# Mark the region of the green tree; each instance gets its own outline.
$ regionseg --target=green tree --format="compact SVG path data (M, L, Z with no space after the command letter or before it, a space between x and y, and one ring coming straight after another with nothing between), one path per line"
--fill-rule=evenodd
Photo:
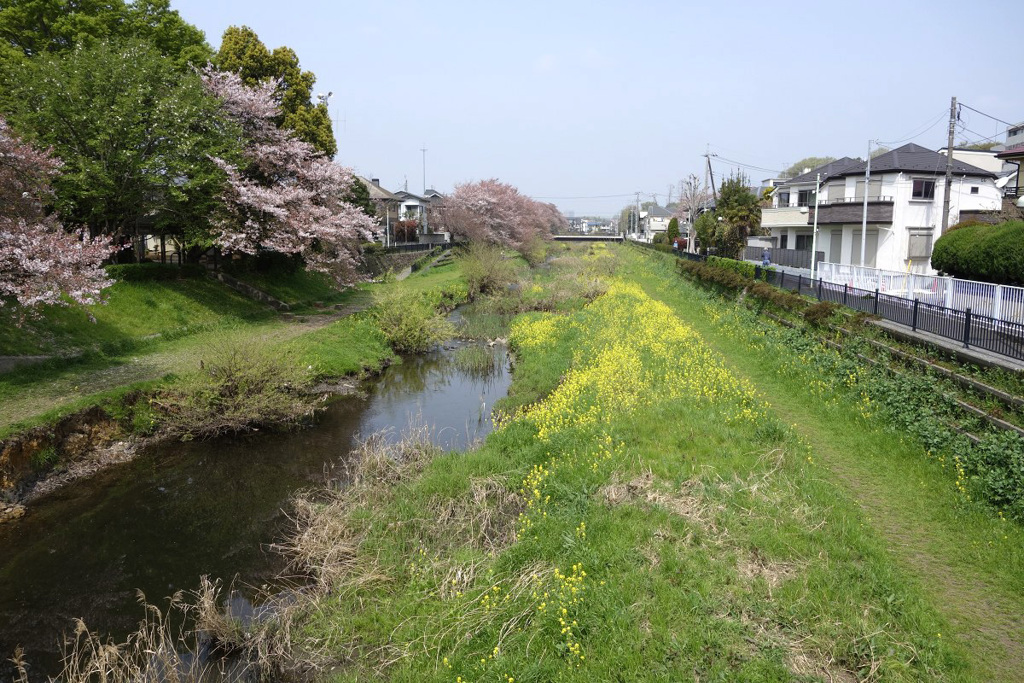
M20 64L10 78L12 110L9 117L12 126L34 142L51 147L64 163L54 181L55 205L67 224L88 226L91 234L133 235L144 225L152 231L185 232L191 241L201 240L225 175L210 157L232 159L237 153L239 133L219 116L219 103L205 93L197 74L184 74L148 43L133 41L120 44L105 42L59 54L45 54Z
M836 160L836 158L830 156L816 157L812 156L800 160L791 165L782 173L783 177L792 178L802 174L808 169L813 169Z
M694 223L694 230L703 253L707 253L708 247L713 244L718 222L713 212L705 212L699 215Z
M357 177L353 175L351 185L348 194L343 198L346 202L358 207L367 215L373 217L376 212L375 208L370 198L370 193L368 187Z
M317 77L312 72L301 70L297 55L290 47L282 46L270 51L251 28L231 26L225 31L215 62L220 69L238 73L246 84L254 85L260 82L275 81L280 83L280 90L282 114L278 126L294 132L299 139L309 143L330 157L335 155L337 148L327 107L324 102L312 103L312 89Z
M29 58L43 54L64 52L79 46L107 40L130 39L145 41L171 60L179 70L186 70L190 66L202 66L212 57L212 51L198 28L184 21L176 11L170 9L170 0L136 0L128 4L122 0L8 0L0 4L0 71L5 72Z
M670 220L666 233L668 241L671 242L678 238L680 234L679 227L679 223L678 218L674 217Z
M746 244L747 235L760 233L761 211L758 196L748 187L749 179L741 173L730 177L722 183L715 211L716 219L721 218L716 229L714 241L719 257L738 258Z

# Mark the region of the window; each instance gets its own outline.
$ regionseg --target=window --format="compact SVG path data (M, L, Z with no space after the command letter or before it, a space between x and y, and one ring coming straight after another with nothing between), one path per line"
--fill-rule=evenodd
M829 203L839 203L845 200L845 182L841 183L832 183L827 186L827 194Z
M785 249L787 248L788 238L788 234L785 234L780 236L780 249Z
M977 186L971 186L970 190L970 194L974 195L979 194L979 187Z
M796 250L803 251L810 251L813 243L813 236L810 234L798 234L796 237Z
M933 230L930 228L909 228L908 260L917 261L926 261L930 260L932 249L932 236Z
M913 182L912 199L923 200L933 200L935 196L935 180L914 178Z
M815 200L815 194L814 190L799 190L798 195L798 206L803 207L813 204Z
M872 179L869 184L868 200L871 201L880 199L882 183L881 179ZM863 201L864 197L864 181L859 179L856 183L855 194L855 199Z
M790 192L788 191L783 192L779 191L777 197L778 195L778 207L788 207L790 203Z

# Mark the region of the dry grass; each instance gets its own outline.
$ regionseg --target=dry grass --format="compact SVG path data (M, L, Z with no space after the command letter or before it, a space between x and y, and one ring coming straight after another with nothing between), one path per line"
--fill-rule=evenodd
M76 629L63 646L63 671L58 679L65 683L137 683L141 681L165 681L169 683L195 683L224 677L226 672L225 661L211 662L197 648L188 648L187 633L171 625L186 609L182 593L178 592L172 598L166 612L148 603L140 592L139 599L144 609L144 618L137 630L120 644L89 631L83 620L76 620Z
M436 511L436 519L432 525L434 538L450 548L467 543L493 554L513 543L516 538L515 528L518 517L525 507L521 496L510 490L500 481L494 478L471 479L470 486L470 496L466 498L438 498L431 507Z

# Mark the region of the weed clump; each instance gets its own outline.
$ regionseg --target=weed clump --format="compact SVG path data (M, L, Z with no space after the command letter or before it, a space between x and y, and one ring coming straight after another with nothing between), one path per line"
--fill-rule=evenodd
M390 346L396 351L402 353L416 353L425 351L455 334L454 326L438 313L430 302L417 292L397 289L386 292L378 297L372 312Z
M803 313L804 320L812 327L817 328L823 328L828 327L837 312L839 308L837 304L829 301L821 301L808 307Z
M479 295L499 292L508 288L516 279L515 270L513 262L506 259L498 247L477 242L473 242L463 253L461 259L461 267L467 282L469 299L474 299Z
M155 419L166 433L188 439L243 432L265 424L292 424L311 414L318 400L306 392L312 375L311 368L300 365L291 353L270 350L269 346L256 339L247 342L224 345L212 344L201 356L197 370L182 377L173 385L157 392L151 402Z

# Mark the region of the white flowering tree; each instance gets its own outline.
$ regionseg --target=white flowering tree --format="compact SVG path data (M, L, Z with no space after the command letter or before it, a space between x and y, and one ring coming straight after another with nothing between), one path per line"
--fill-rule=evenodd
M214 241L224 249L254 255L262 251L300 255L309 269L328 274L340 285L350 284L359 278L356 268L360 255L359 244L372 236L373 220L356 206L347 201L354 178L351 171L336 164L309 144L274 124L281 111L275 97L276 83L246 86L238 75L209 68L202 73L207 90L221 100L223 114L239 126L243 139L242 161L235 163L219 158L215 160L228 177L220 199L220 209L213 220Z
M52 199L50 180L58 171L61 163L46 152L32 147L15 136L4 119L0 118L0 307L13 305L25 310L46 304L65 305L69 303L91 304L101 301L101 291L112 283L101 266L102 261L111 254L110 237L87 238L82 231L67 232L54 217L45 213L44 204Z

